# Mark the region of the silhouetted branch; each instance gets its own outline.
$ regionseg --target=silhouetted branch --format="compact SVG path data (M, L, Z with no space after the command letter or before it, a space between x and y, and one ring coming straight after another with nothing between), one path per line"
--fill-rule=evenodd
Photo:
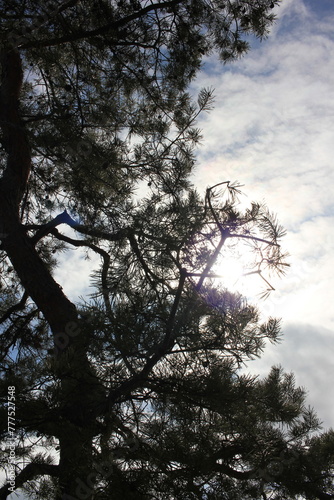
M26 482L34 479L38 476L45 475L56 477L58 476L58 466L50 464L42 463L34 463L34 462L27 465L15 478L15 489L20 488ZM8 482L7 484L0 488L0 500L6 500L11 493L11 486Z

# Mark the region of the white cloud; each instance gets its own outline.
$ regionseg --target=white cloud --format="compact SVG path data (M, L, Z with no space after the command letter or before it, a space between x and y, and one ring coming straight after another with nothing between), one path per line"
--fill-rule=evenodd
M101 261L100 257L91 250L87 251L87 247L81 247L75 248L73 247L60 256L58 265L53 274L55 279L60 285L70 300L77 304L79 296L86 296L93 292L93 288L91 288L91 275L93 271L98 269ZM81 239L81 236L73 230L64 225L60 226L60 232L74 239Z
M265 201L289 232L283 244L291 255L291 267L286 278L273 284L278 289L268 301L260 304L260 308L264 313L277 315L285 321L284 329L286 334L282 347L266 351L262 365L269 369L270 364L279 362L296 373L298 382L308 387L320 415L329 426L334 424L334 412L331 408L334 392L328 382L329 372L333 370L332 356L334 337L334 290L332 285L334 278L334 238L332 234L334 221L333 187L334 183L334 39L332 30L334 13L322 15L327 5L325 0L313 3L309 0L284 0L277 12L279 19L269 39L258 45L242 60L232 66L220 67L211 57L208 61L206 73L200 75L194 86L194 92L203 86L215 88L216 108L199 123L204 135L203 144L198 153L199 165L194 179L199 188L225 180L237 180L245 185L244 190L249 201Z
M333 411L331 407L331 403L334 397L334 391L332 382L334 375L334 365L329 356L323 355L327 352L332 350L333 340L333 335L332 331L321 327L317 328L310 325L297 323L299 324L286 324L283 342L278 346L268 345L262 359L253 361L248 365L248 369L253 373L257 373L264 376L267 374L270 366L281 364L284 368L286 372L293 372L296 377L296 385L301 386L307 391L307 403L315 409L320 419L323 423L323 428L326 429L333 425Z

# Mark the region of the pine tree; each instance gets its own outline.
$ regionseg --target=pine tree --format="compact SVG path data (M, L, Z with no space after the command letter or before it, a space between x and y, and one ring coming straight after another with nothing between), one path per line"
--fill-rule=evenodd
M242 362L261 354L266 338L275 343L280 335L279 321L272 318L262 323L257 309L216 283L215 262L230 243L248 242L253 247L253 268L267 285L267 271L284 272L286 262L280 244L284 231L267 208L256 203L242 211L238 205L239 185L223 181L199 194L189 182L195 163L195 149L201 138L195 123L199 113L211 110L214 91L203 88L195 102L186 90L202 64L203 57L216 52L224 63L234 60L248 50L245 34L265 37L274 19L272 11L277 1L174 0L157 2L130 0L46 2L5 0L1 6L1 77L0 100L1 151L0 207L1 259L1 402L2 442L8 451L8 416L15 406L15 484L9 479L0 489L0 498L6 498L14 487L32 494L34 498L75 499L133 498L182 499L298 498L332 498L333 433L313 434L320 428L315 414L306 407L304 391L295 386L293 377L275 366L264 381L241 373ZM94 295L71 302L52 275L66 249L77 248L100 257L102 263L92 278ZM9 466L6 451L2 465Z

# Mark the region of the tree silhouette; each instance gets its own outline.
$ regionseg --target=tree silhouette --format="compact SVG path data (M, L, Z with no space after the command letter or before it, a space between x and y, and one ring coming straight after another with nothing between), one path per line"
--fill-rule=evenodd
M293 377L275 366L264 381L240 373L242 362L260 354L266 339L275 342L280 335L279 320L260 321L258 311L241 296L217 285L215 263L228 242L247 241L253 250L253 270L269 285L268 271L284 272L286 262L279 243L284 231L267 208L255 203L242 212L238 205L239 186L223 180L200 194L189 182L195 163L194 149L201 138L195 123L199 113L212 109L213 89L202 89L196 103L186 91L206 55L216 52L224 63L237 58L247 50L246 33L264 38L274 18L272 11L277 1L170 0L161 2L129 0L46 2L5 0L1 6L1 85L0 92L1 168L0 190L1 276L1 437L5 451L1 465L11 472L0 490L0 499L21 488L35 498L73 499L136 498L178 499L253 498L332 498L333 432L313 435L320 423L305 403L305 392L294 385ZM61 262L61 252L80 247L84 255L98 255L102 263L91 278L95 293L72 303L52 275Z

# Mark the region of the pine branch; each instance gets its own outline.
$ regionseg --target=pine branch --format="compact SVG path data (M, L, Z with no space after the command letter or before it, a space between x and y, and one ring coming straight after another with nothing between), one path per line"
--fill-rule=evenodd
M58 38L50 38L42 40L35 40L20 44L20 48L26 49L35 47L39 48L60 45L69 42L73 42L98 36L107 34L111 31L122 27L144 16L145 14L163 9L170 8L178 4L183 2L183 0L173 0L165 2L161 2L149 5L116 21L106 24L101 27L91 30L84 30L68 34Z
M277 243L267 240L257 237L250 235L237 234L229 233L229 237L239 238L243 239L247 239L264 243L266 243L267 245L279 247L281 246Z
M115 233L108 233L98 229L93 228L93 229L86 227L88 226L81 225L70 216L66 210L64 211L46 224L40 227L36 234L31 238L31 242L35 244L42 238L48 234L52 232L55 227L63 223L64 223L71 227L77 231L83 234L108 240L109 241L118 241L128 236L128 229L122 229ZM27 229L35 228L36 226L28 225L24 227ZM77 239L72 241L78 241Z
M0 319L0 324L7 320L10 317L12 313L23 309L29 296L27 292L25 291L20 301L16 304L10 307Z
M57 465L50 464L44 463L36 463L32 462L25 467L15 478L15 489L17 489L24 485L27 481L35 479L38 476L48 475L53 477L57 477L59 468ZM11 492L11 486L9 482L0 488L0 500L6 500Z
M46 224L41 227L40 228L35 235L31 238L31 242L35 245L38 241L49 233L57 226L63 223L67 224L71 227L75 227L78 225L70 216L65 209L64 211Z
M107 310L111 318L113 315L110 306L108 292L107 279L107 275L110 263L110 257L108 253L94 244L84 240L76 240L60 233L56 228L51 230L51 234L60 240L68 243L76 247L87 247L102 256L103 261L102 270L102 294L104 299L104 303Z

